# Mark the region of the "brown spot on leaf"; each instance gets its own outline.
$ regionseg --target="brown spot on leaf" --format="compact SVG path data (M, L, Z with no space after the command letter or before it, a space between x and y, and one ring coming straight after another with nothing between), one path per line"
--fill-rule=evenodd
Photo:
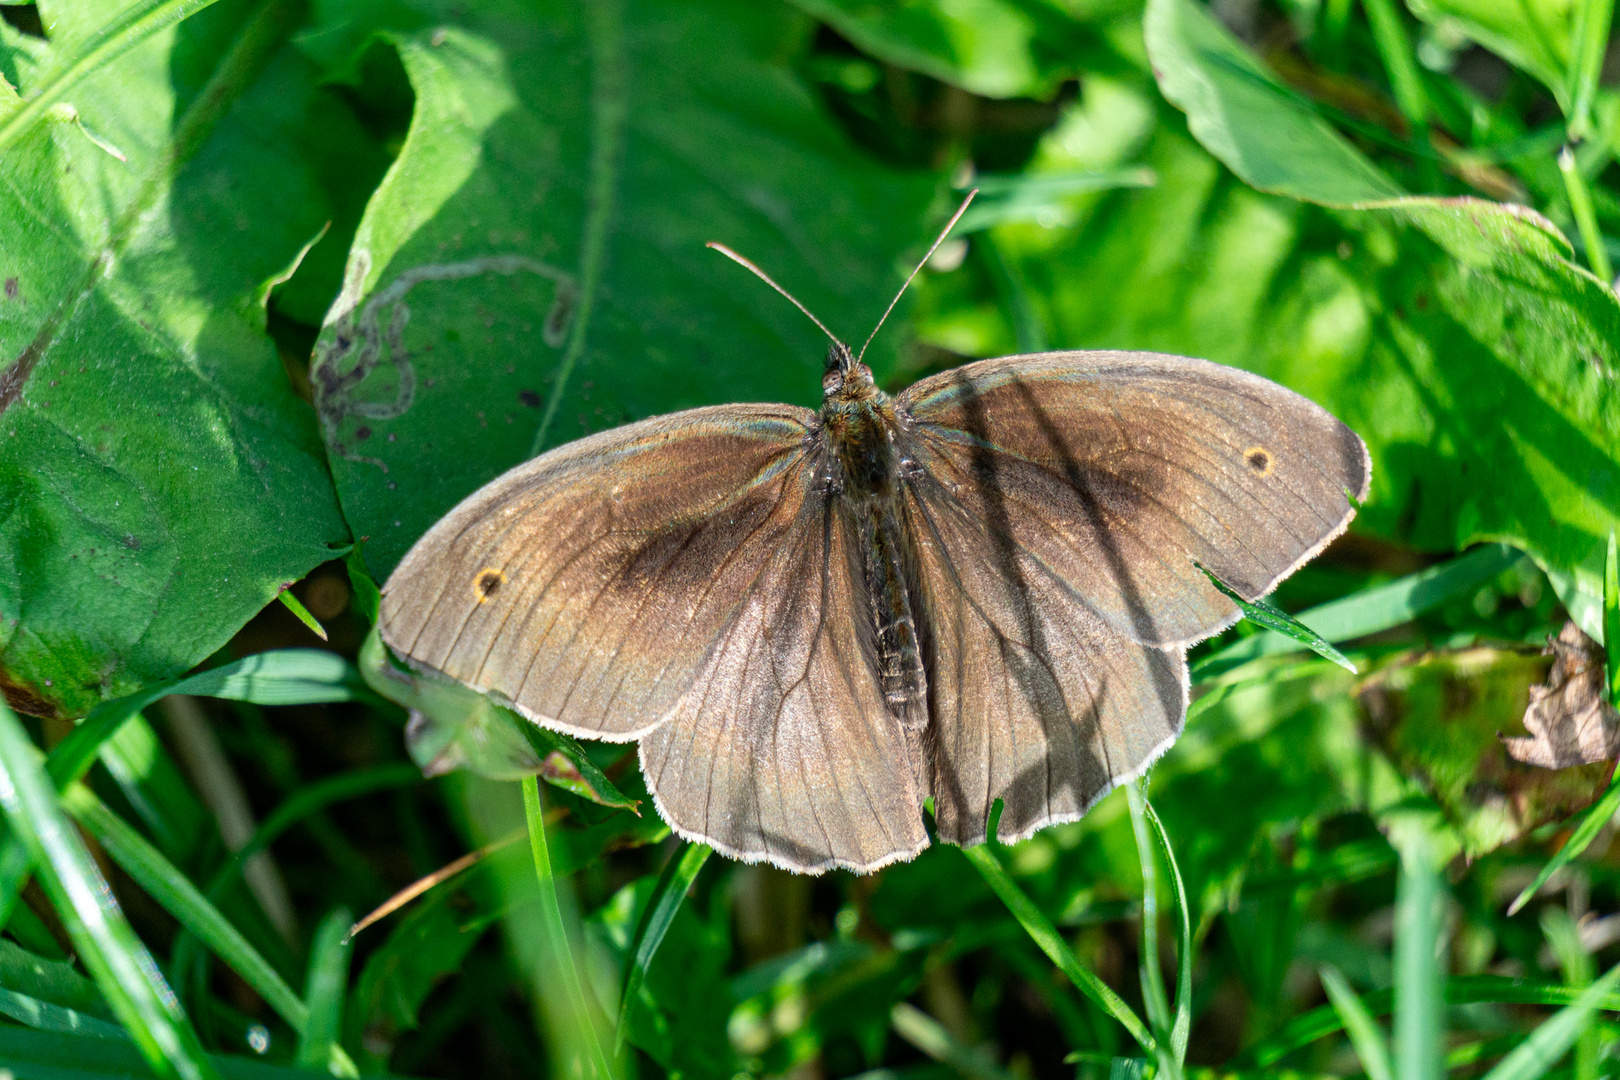
M19 278L15 277L8 277L4 283L5 298L13 300L19 296L20 290Z
M539 409L542 404L542 400L539 394L533 389L524 389L519 392L519 400L522 405L534 409Z

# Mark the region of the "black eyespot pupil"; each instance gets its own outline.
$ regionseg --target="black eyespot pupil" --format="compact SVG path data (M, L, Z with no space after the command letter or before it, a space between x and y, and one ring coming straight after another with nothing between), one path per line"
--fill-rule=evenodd
M1257 450L1250 453L1248 457L1248 461L1253 468L1258 471L1265 471L1269 464L1269 457L1264 451Z
M501 575L491 571L480 575L477 581L477 586L481 594L486 597L494 592L501 582Z

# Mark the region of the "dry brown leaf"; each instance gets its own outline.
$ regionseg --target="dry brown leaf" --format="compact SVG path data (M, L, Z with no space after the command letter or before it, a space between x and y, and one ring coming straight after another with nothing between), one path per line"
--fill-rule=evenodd
M1544 685L1530 687L1530 700L1522 721L1530 736L1501 739L1508 753L1518 761L1554 770L1611 760L1620 752L1620 713L1607 701L1605 691L1605 652L1571 620L1555 640L1549 639L1549 651L1556 657Z

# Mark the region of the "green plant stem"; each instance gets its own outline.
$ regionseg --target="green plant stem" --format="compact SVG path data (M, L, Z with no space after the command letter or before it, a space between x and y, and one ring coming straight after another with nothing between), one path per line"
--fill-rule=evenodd
M1558 166L1563 177L1573 216L1585 247L1588 261L1594 274L1611 287L1614 281L1613 270L1593 206L1589 189L1577 166L1574 153L1569 146L1565 146L1558 154Z
M1402 860L1396 889L1395 970L1395 1067L1398 1080L1437 1080L1445 1072L1442 1039L1444 1027L1444 968L1441 958L1442 912L1444 896L1429 839L1420 826L1401 829L1394 838Z
M1405 26L1393 0L1363 0L1363 6L1371 26L1376 47L1384 64L1398 108L1411 127L1411 139L1419 151L1417 156L1424 187L1433 190L1438 178L1428 136L1429 101Z
M600 1043L597 1025L586 997L562 915L555 878L552 871L544 821L544 811L537 778L530 775L521 781L521 786L533 860L540 893L540 911L544 940L551 955L571 1019L574 1035L578 1039L591 1072L601 1080L612 1080L614 1073Z
M1158 886L1154 842L1146 817L1145 800L1138 781L1126 782L1125 787L1143 881L1142 904L1142 950L1140 960L1140 974L1144 1004L1158 1044L1157 1057L1160 1075L1179 1080L1181 1069L1169 1037L1173 1021L1160 963L1157 898Z
M1571 103L1568 129L1569 139L1579 141L1589 138L1592 133L1591 111L1609 39L1614 4L1613 0L1577 0L1570 72L1569 99Z

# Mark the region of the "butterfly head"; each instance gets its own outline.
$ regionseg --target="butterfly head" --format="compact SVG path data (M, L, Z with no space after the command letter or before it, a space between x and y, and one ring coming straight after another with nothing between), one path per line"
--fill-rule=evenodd
M875 385L871 370L858 360L849 347L835 339L827 353L823 382L824 398L830 400L836 398L858 398L868 396Z

